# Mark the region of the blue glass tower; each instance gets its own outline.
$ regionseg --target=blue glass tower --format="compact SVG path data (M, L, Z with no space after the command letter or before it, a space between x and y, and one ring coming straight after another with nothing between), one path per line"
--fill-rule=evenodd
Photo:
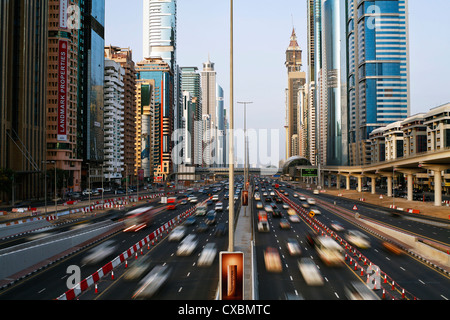
M347 0L347 11L348 101L350 116L349 130L350 148L350 164L356 165L365 164L370 161L368 149L370 145L367 141L370 133L375 129L406 118L410 115L409 51L408 28L408 5L407 0L374 0L370 1L362 0Z

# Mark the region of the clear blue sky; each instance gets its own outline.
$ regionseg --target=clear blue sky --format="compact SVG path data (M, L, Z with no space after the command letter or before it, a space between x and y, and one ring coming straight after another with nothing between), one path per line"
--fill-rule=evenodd
M303 69L307 71L306 22L306 0L282 0L277 2L266 0L234 0L234 45L235 59L234 63L235 101L254 101L248 106L247 123L248 128L280 129L280 157L284 158L284 139L285 99L284 92L287 82L287 74L284 64L286 51L293 25L296 29L299 43L303 50ZM450 85L448 78L450 71L449 53L450 45L448 33L450 29L450 20L447 15L450 10L450 0L409 0L411 87L411 115L421 112L426 112L432 108L450 101ZM229 0L178 0L177 60L180 66L196 66L201 69L209 54L216 67L218 82L224 89L226 107L229 103ZM105 44L133 48L134 61L142 60L142 0L106 0L106 17ZM235 105L235 128L243 128L243 116L242 105Z

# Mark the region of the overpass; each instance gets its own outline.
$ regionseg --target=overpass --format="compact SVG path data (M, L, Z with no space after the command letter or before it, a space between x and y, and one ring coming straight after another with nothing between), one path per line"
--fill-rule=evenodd
M175 172L168 175L167 181L172 181L178 176L194 177L193 180L197 176L229 176L229 168L223 168L191 167L189 171L185 171ZM251 174L265 176L282 175L282 169L278 168L249 168L247 173ZM234 168L234 175L244 175L244 168L238 167L240 168Z
M418 176L423 177L428 177L428 170L432 171L429 178L433 177L434 187L434 192L435 206L442 206L442 171L450 169L450 149L445 149L423 153L407 157L399 158L389 161L375 163L363 166L326 166L322 168L321 173L330 179L332 175L336 175L340 180L340 176L346 177L346 189L350 190L350 177L356 177L358 182L357 187L358 192L361 192L362 185L362 178L366 177L371 179L371 192L375 195L375 182L376 178L387 177L388 196L392 197L392 181L396 173L404 174L407 178L407 199L413 201L413 178Z

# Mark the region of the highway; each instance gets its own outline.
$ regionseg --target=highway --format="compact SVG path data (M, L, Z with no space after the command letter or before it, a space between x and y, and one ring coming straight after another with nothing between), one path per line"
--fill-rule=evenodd
M255 178L252 190L257 187L262 199L251 201L255 239L255 279L256 297L260 300L346 300L352 298L349 293L354 285L367 283L366 260L381 270L382 287L372 291L378 299L401 299L404 293L405 299L436 300L448 300L450 296L450 277L415 257L406 253L398 255L386 250L384 246L385 239L362 228L352 217L353 202L323 194L315 194L310 190L297 189L284 183L277 190L270 179L266 182L261 178ZM93 286L76 297L80 300L124 300L143 299L166 300L216 300L219 278L219 252L228 250L228 199L223 198L227 190L221 187L218 201L223 203L223 211L216 211L216 222L201 232L197 229L206 218L196 216L193 224L181 221L186 230L185 236L194 235L196 243L193 252L186 256L176 254L181 240L169 241L169 237L174 231L166 232L155 242L150 243L102 278ZM111 260L129 249L168 222L194 206L194 203L180 204L173 210L169 210L156 199L149 204L142 204L137 207L150 205L164 209L156 215L151 225L136 232L117 232L93 245L69 256L6 289L0 291L0 300L54 300L68 290L67 282L71 277L67 267L76 266L80 268L80 280L86 279ZM393 216L390 211L364 204L358 204L358 213L444 245L449 243L449 227L412 220L405 217ZM346 260L339 266L328 266L320 257L317 250L307 239L308 235L319 235L323 233L334 238L343 248ZM142 279L144 275L160 266L169 272L159 289L150 296L143 296ZM256 207L259 200L264 206L269 205L279 210L281 217L275 217L269 212L267 216L269 232L258 232L258 212L265 209ZM83 260L92 249L111 242L115 245L114 250L102 260L92 264L87 263ZM323 282L312 286L309 277L300 271L298 263L305 258L311 259ZM358 230L368 238L371 247L365 248L346 246L348 230ZM215 243L216 254L211 265L199 266L199 258L204 248ZM267 269L265 253L269 247L279 256L281 270L276 271ZM106 219L123 217L128 210L111 211L111 215L97 217L78 222L78 227L84 223L94 224ZM298 222L289 221L291 226L284 229L279 225L283 218L288 219L288 208L293 208ZM301 255L291 255L287 246L288 239L297 241L301 251ZM6 241L0 244L5 247L29 241L29 235ZM147 266L141 276L129 279L131 274L141 264ZM198 203L206 201L211 193L197 193ZM75 226L67 224L51 232L63 232ZM304 209L307 202L303 198L315 198L315 203ZM219 226L225 226L227 231L222 236L216 233ZM312 208L319 211L312 218L308 216ZM331 228L336 222L343 228L338 231ZM213 211L216 200L207 207ZM282 198L282 202L275 203L275 197ZM264 192L272 199L265 199Z

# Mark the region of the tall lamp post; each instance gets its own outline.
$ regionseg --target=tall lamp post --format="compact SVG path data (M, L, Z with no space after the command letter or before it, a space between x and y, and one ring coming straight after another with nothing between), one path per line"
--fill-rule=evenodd
M246 110L247 104L251 104L254 102L236 102L239 104L243 104L244 106L244 154L245 152L244 161L244 179L245 183L244 190L248 192L248 188L247 186L249 179L248 168L249 164L248 153L248 141L246 123Z
M233 61L233 0L230 0L230 112L229 135L229 193L230 197L229 204L229 244L228 248L229 252L234 252L234 90L234 85L233 72L234 68Z

